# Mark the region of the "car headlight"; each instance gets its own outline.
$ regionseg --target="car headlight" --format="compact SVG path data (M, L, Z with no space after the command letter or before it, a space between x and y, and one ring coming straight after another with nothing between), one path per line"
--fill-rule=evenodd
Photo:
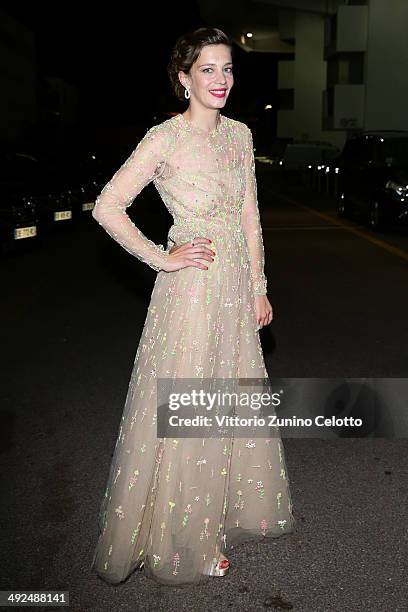
M399 183L389 180L386 184L386 188L396 192L398 195L403 196L408 194L408 185L402 185Z

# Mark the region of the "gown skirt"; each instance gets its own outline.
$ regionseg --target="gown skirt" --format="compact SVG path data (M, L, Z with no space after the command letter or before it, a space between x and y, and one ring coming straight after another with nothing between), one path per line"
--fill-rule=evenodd
M248 249L240 224L232 225L221 218L199 223L196 217L191 223L171 226L168 239L180 244L201 235L212 239L210 246L216 253L214 262L204 262L209 270L189 267L173 272L158 271L135 359L106 487L99 513L99 536L92 564L99 576L107 582L117 584L123 581L138 567L159 584L180 585L206 582L211 563L240 542L265 540L293 532L295 526L284 451L278 427L273 437L245 437L157 438L157 379L267 378L256 318Z

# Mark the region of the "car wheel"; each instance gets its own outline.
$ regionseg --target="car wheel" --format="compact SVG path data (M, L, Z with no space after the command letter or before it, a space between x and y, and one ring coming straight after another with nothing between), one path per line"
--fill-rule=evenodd
M369 213L369 225L372 230L375 231L381 230L383 226L383 222L380 204L377 199L371 203Z

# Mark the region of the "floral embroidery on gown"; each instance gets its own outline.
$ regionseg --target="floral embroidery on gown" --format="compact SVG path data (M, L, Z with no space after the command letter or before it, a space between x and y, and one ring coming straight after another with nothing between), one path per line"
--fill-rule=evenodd
M138 567L159 583L177 585L205 582L211 562L240 542L276 537L292 532L295 526L284 451L279 432L272 438L157 438L157 378L267 378L256 318L254 296L266 294L263 241L258 206L252 135L246 124L219 114L219 124L209 133L196 126L181 113L151 128L98 196L92 214L99 224L130 253L153 268L157 274L135 359L108 479L99 514L99 537L91 567L106 581L115 584L124 580ZM166 249L147 239L128 217L126 209L145 186L152 181L173 218ZM175 272L166 272L161 268L172 245L189 241L199 235L211 238L216 256L205 271L191 266Z

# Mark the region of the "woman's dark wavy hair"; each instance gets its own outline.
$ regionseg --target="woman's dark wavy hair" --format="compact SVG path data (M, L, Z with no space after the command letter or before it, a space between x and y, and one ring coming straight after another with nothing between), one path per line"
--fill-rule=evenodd
M185 100L184 93L185 89L178 78L178 72L181 70L187 74L205 46L215 44L224 44L230 47L232 57L233 53L233 44L230 38L221 30L217 28L207 27L202 27L191 31L180 36L177 40L172 50L170 60L167 67L167 71L176 97L180 100Z

